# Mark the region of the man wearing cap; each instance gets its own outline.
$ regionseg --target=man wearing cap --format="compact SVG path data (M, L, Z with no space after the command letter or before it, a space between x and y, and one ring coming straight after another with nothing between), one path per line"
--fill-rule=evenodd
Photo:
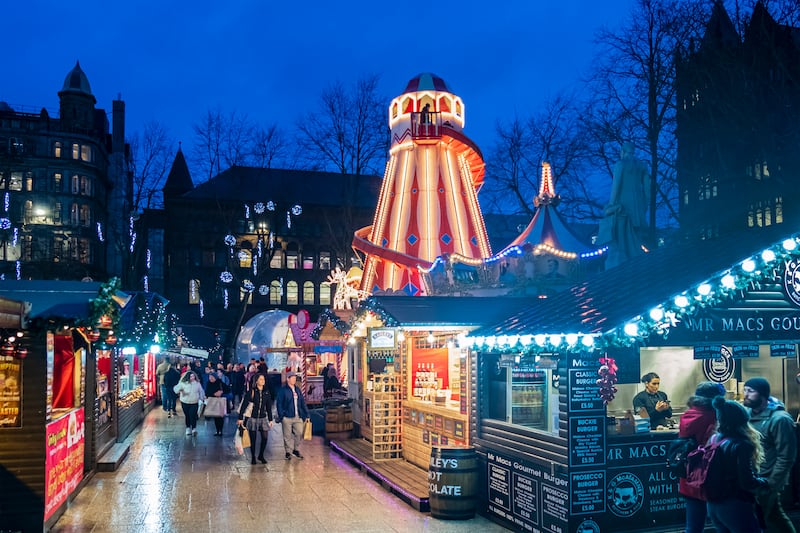
M750 423L762 436L762 443L764 451L764 460L760 467L759 475L767 478L769 485L769 492L757 495L757 500L762 512L767 532L797 532L781 506L781 493L788 482L797 454L797 445L794 421L779 400L770 397L771 388L769 382L764 377L755 377L746 381L743 390L744 406L750 409L751 418Z
M287 373L286 385L280 388L277 397L276 405L277 413L277 420L282 426L286 460L290 460L292 455L300 459L304 458L299 449L299 445L303 438L304 428L304 422L309 420L310 416L300 388L296 385L297 375L293 370Z

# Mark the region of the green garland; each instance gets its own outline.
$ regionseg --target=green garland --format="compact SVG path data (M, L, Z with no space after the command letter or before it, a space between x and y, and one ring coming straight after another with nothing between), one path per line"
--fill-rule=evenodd
M97 327L102 316L106 315L111 318L111 329L116 329L119 323L120 315L120 308L112 298L121 287L121 280L115 276L107 282L101 285L98 296L90 301L90 311L86 327L95 328Z

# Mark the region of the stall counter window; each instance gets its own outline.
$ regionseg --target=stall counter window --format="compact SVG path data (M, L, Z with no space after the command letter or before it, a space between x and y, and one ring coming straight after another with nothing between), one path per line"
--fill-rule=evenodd
M462 376L465 372L461 365L466 363L461 350L445 344L438 346L424 338L416 338L411 352L410 361L409 397L414 400L431 403L439 407L456 410L460 409L462 390Z

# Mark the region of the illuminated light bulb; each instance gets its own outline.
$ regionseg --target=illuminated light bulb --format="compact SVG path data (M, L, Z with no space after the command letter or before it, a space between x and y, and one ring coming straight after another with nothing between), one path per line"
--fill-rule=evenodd
M746 272L750 273L754 271L756 267L755 261L751 259L746 259L748 260L743 261L741 265L742 269Z
M546 336L543 334L536 334L534 338L535 341L538 346L544 346L546 342Z
M351 345L355 345L356 343L356 341L354 337L350 337L347 342Z
M675 296L674 302L677 307L682 308L686 307L689 305L689 301L687 297L684 295L680 295L676 297Z
M638 335L638 325L635 323L629 323L625 324L623 329L626 335L633 337Z
M698 285L697 292L702 296L707 296L710 294L711 290L711 285L707 283L704 283L699 286Z
M479 347L484 345L485 340L483 336L477 336L473 338L472 339L473 345Z
M517 335L512 335L508 337L508 345L513 347L517 345L520 337Z
M447 347L450 348L454 348L455 346L454 340L450 339L447 342Z
M504 336L498 336L497 339L497 345L500 346L504 346L509 345L509 341L508 337L503 335Z
M429 343L433 343L435 340L434 334L430 333L429 334L427 337L427 342Z
M783 248L787 251L794 251L797 247L797 243L795 239L785 239L782 244Z
M402 331L398 333L398 341L401 342L405 341L406 338L403 332Z
M519 364L519 363L521 359L519 355L516 355L514 359L515 363Z
M526 347L531 345L533 341L533 336L531 335L521 335L520 340L521 344Z
M770 249L767 249L763 251L761 255L762 259L765 263L769 263L775 260L776 257L774 252Z
M157 354L161 352L161 347L158 345L152 345L150 348L150 353L155 354Z
M497 341L495 337L496 336L487 336L485 340L486 345L490 347L490 348L495 346Z
M558 346L561 344L562 340L562 336L558 334L554 334L550 336L549 341L552 346Z
M657 307L657 308L652 309L649 314L650 318L653 320L657 322L662 320L664 316L664 313L662 309Z
M590 335L584 335L581 342L582 342L583 346L590 348L594 345L594 338Z
M568 345L573 346L578 343L578 334L574 333L571 333L566 335L566 341Z
M727 274L721 278L721 282L722 286L728 289L734 289L736 285L734 276L730 274Z

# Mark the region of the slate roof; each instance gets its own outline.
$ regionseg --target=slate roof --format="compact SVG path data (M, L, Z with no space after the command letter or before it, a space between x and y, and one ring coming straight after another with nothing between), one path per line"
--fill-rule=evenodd
M471 333L476 336L505 335L533 335L543 333L601 333L613 329L661 304L686 290L711 278L768 247L790 236L788 228L779 226L746 231L717 239L662 247L647 254L643 254L616 267L600 273L573 287L518 312L509 314L503 319Z
M541 300L522 298L496 297L451 297L429 296L422 297L404 296L373 296L368 299L397 321L397 326L418 326L422 327L431 326L483 326L494 322L509 314L534 305Z
M241 201L246 202L270 200L282 204L300 203L304 205L340 206L345 205L374 209L378 199L382 178L378 176L358 175L324 172L234 166L203 183L180 197L185 199Z

